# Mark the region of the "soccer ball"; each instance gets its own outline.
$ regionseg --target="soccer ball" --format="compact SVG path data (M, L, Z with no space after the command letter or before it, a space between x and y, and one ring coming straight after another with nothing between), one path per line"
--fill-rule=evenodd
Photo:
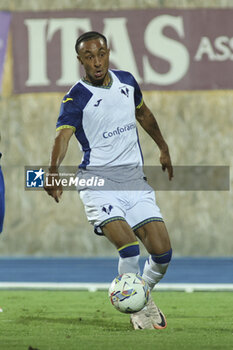
M124 273L124 274L117 276L112 282L109 289L109 297L112 304L115 308L121 312L126 313L133 313L141 310L147 303L149 298L149 294L150 294L148 285L139 274L131 273Z

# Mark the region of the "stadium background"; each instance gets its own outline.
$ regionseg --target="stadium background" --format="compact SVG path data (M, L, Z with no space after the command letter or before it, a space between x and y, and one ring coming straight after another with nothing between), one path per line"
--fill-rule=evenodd
M71 255L86 256L105 256L116 255L115 249L103 238L96 237L92 232L92 228L87 222L81 202L75 192L64 192L62 201L57 204L43 192L24 192L24 165L47 164L55 133L55 125L63 93L13 94L13 72L12 37L10 31L4 70L2 93L0 101L0 128L2 136L1 150L4 155L2 162L6 185L6 214L4 231L0 241L0 255L67 256ZM145 100L157 117L159 124L170 147L172 159L175 165L232 165L233 91L214 90L210 91L144 91ZM163 213L170 234L175 256L187 255L224 256L233 255L233 234L232 191L224 192L164 192L157 192L157 199ZM115 0L103 1L47 0L33 1L20 1L0 0L0 10L9 11L31 11L77 9L95 10L161 8L211 8L224 8L232 6L232 1L183 1L142 0L120 1ZM152 141L139 129L145 164L158 164L158 151ZM64 164L73 165L79 163L80 156L75 139L73 138Z

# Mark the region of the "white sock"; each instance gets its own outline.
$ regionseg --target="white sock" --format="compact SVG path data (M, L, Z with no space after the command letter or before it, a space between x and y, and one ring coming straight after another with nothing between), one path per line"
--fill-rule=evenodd
M142 277L148 284L151 291L157 283L161 280L166 272L169 263L158 264L152 260L151 256L146 260Z
M135 255L137 256L127 257L125 258L119 257L118 269L118 273L120 274L133 272L131 273L140 273L139 263L139 259L140 255Z

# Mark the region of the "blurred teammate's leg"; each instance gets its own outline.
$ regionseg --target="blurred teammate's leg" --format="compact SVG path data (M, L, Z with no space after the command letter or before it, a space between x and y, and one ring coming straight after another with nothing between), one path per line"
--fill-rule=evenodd
M2 171L0 165L0 233L1 233L3 229L3 225L5 210L5 193L4 180Z

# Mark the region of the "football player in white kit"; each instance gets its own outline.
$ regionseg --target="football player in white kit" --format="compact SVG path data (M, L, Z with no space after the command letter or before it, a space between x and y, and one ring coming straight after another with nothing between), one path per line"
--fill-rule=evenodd
M139 272L139 238L149 253L142 275L152 290L156 283L164 276L172 256L172 250L169 237L160 210L157 206L153 189L147 184L142 170L143 162L136 125L136 120L156 143L160 150L160 161L163 169L168 171L169 181L174 176L168 147L161 133L158 125L153 115L143 100L141 91L134 77L128 72L109 69L109 58L110 50L107 45L107 40L103 35L97 32L86 32L77 39L75 47L79 62L83 65L85 72L85 77L77 82L65 96L61 104L60 114L57 123L57 134L52 151L49 172L59 174L59 167L65 156L71 136L75 134L83 153L82 161L78 168L82 175L100 175L105 178L110 186L106 189L95 189L87 186L78 191L83 202L88 220L94 227L96 233L107 237L115 246L119 253L119 258L118 273ZM146 307L140 311L130 316L134 329L165 329L167 324L163 313L150 298ZM59 203L62 193L62 186L45 187L47 192Z

